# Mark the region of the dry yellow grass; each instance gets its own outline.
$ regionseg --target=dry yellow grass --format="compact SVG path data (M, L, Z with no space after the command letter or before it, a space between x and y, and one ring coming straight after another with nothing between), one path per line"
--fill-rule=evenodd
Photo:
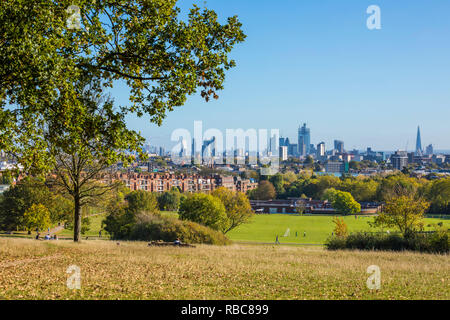
M450 273L450 256L410 253L371 252L329 252L319 248L310 248L267 246L239 246L221 247L199 246L195 249L177 248L150 248L144 243L122 243L118 247L115 242L95 241L78 244L62 241L48 242L18 239L0 239L0 299L450 299L449 279ZM370 291L365 284L368 277L366 270L369 265L378 265L381 269L381 291ZM70 265L78 265L81 270L81 290L69 290L65 284L69 275L65 272Z

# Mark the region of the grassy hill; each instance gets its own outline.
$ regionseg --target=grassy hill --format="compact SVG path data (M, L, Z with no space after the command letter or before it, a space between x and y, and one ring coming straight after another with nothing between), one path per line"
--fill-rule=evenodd
M56 241L50 242L20 239L0 238L0 299L258 299L450 299L449 282L450 277L449 256L412 253L372 252L329 252L317 247L303 247L236 245L226 247L200 246L196 248L161 248L147 247L146 243L117 243L110 241L85 241L79 245L66 241ZM381 268L381 291L372 291L367 288L367 267L375 264ZM81 271L81 290L69 290L65 284L70 275L65 272L70 265L77 265Z

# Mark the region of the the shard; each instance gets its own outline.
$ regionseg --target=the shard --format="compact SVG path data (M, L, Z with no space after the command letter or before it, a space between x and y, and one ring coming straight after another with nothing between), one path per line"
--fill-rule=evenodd
M423 152L421 140L420 126L419 125L417 133L416 146L416 155L418 156L422 156L423 154Z

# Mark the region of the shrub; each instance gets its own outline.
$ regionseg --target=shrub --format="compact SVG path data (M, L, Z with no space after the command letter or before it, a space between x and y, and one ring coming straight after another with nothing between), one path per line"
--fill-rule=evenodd
M417 233L408 237L405 237L399 234L369 233L358 233L352 234L344 238L335 236L327 239L325 245L328 250L341 250L345 249L358 250L372 250L395 251L403 251L403 250L434 253L447 253L450 251L449 232L424 233Z
M161 240L167 242L171 242L178 238L185 243L196 244L226 245L232 243L225 235L220 232L199 224L189 221L182 221L175 218L143 215L138 217L137 223L132 226L126 240L141 241L154 241Z
M333 220L334 225L335 223L335 227L333 232L336 237L344 238L348 236L348 228L343 218L334 217Z

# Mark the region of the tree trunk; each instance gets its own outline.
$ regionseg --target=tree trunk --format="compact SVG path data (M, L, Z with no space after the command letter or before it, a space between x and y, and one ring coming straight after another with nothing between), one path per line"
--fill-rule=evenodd
M82 220L81 212L80 199L78 194L76 194L74 198L74 242L80 242L81 238L80 236L81 232L81 228Z

